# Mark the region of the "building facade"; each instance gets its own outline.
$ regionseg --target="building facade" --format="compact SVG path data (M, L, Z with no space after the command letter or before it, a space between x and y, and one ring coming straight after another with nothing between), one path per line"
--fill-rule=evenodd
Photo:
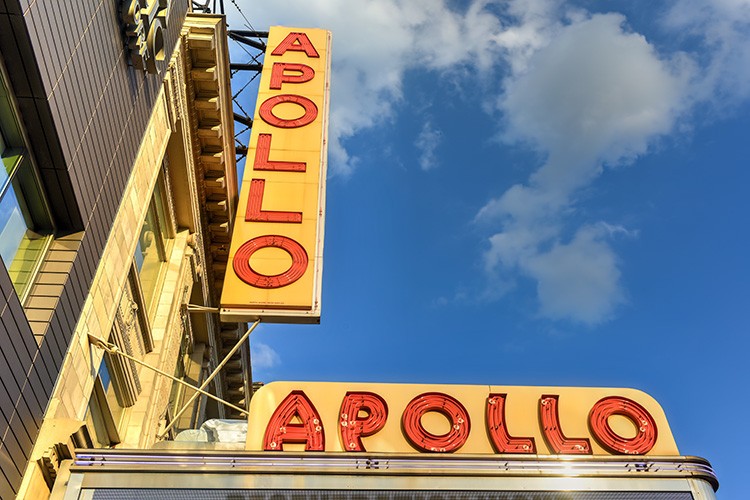
M274 382L253 396L247 337L260 320L318 322L322 251L330 34L288 27L268 35L269 55L262 78L255 131L245 152L253 159L249 193L238 196L227 27L223 16L193 13L188 0L0 0L0 154L3 162L0 209L0 498L135 498L468 498L712 500L718 483L708 461L680 455L659 404L640 391L580 388ZM296 274L250 266L252 251L273 245L289 253ZM263 237L245 256L238 274L230 242L238 204L246 220L262 227L241 233L239 249ZM245 305L245 290L222 305L221 292L228 272L266 295ZM305 286L286 304L270 293L296 282ZM217 434L232 437L207 440L198 431L212 421ZM274 206L274 183L298 186L276 197L284 203ZM285 203L307 200L302 213ZM246 421L246 433L225 421ZM274 113L276 104L294 109Z
M251 386L247 342L233 350L246 325L220 322L215 312L226 266L231 225L237 197L233 123L226 28L224 17L191 13L188 0L110 1L3 0L0 4L0 146L4 169L0 207L0 341L3 347L0 356L0 498L45 498L54 488L61 463L72 456L75 448L119 446L142 449L213 417L242 418ZM223 403L197 393L174 379L201 386L220 364L222 369L204 388Z

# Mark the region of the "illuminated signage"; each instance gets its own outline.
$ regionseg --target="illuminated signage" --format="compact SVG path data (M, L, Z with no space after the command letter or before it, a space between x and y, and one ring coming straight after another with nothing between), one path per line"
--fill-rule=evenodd
M164 35L166 31L170 0L123 0L121 11L121 17L124 22L131 62L137 68L152 74L159 73L155 63L164 59Z
M256 319L279 322L319 322L326 174L330 33L324 30L272 27L269 34L259 92L230 250L228 267L221 298L222 321L252 321Z
M247 450L280 451L381 452L568 455L680 455L663 411L655 400L643 392L631 389L489 386L274 382L261 388L251 399L247 445Z

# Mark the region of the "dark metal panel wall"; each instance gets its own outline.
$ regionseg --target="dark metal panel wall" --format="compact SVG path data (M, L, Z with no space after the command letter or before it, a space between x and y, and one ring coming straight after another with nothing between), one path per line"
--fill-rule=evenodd
M118 207L156 97L162 84L163 71L177 40L188 6L188 0L172 0L167 25L165 56L161 75L148 75L129 66L116 0L0 0L0 48L28 137L60 234L82 232L80 246L44 336L35 338L4 266L0 266L0 463L0 498L12 498L18 488L40 427L41 421Z
M42 416L53 385L49 378L44 383L39 375L38 370L45 363L34 363L40 353L19 300L15 292L5 266L0 266L0 346L0 433L1 438L0 451L0 498L13 498L18 487L41 424Z

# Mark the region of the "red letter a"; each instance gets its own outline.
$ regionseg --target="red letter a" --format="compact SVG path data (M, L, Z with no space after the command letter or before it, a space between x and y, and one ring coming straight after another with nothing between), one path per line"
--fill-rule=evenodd
M303 391L295 390L290 393L279 405L270 418L263 441L263 451L278 451L283 450L283 443L305 443L305 451L325 451L324 429L318 412ZM291 423L295 418L299 419L303 423Z
M305 52L308 57L315 58L320 56L305 33L291 32L285 38L273 51L271 55L278 56L282 56L288 50Z

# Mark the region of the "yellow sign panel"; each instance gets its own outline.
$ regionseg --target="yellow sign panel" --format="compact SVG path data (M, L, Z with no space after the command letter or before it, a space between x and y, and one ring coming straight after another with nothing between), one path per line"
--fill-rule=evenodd
M246 449L256 451L396 452L479 454L597 455L680 455L663 411L659 404L646 393L632 389L453 385L350 383L272 382L256 392L251 401Z
M221 298L221 319L231 321L319 322L322 267L328 116L329 112L330 32L324 30L272 27L269 34L252 131L229 254L229 262Z

